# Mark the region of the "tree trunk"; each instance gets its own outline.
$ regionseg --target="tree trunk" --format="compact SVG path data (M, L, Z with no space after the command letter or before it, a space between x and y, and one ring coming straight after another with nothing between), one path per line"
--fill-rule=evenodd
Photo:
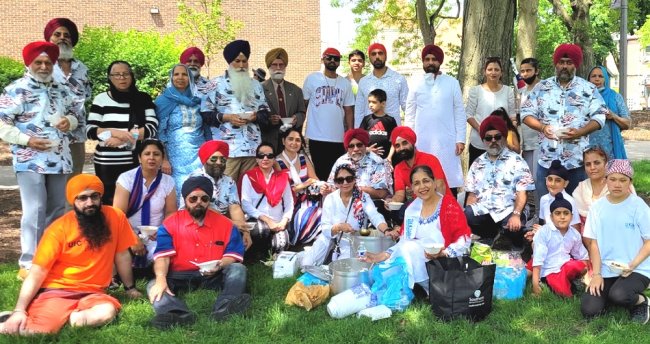
M591 0L571 0L571 15L568 14L561 0L548 0L553 6L554 13L558 15L573 37L573 43L577 44L582 47L583 55L583 61L581 66L577 71L577 75L586 78L587 74L594 64L594 60L593 47L590 35L591 28L590 23L589 13L592 2Z
M427 14L427 0L416 0L416 14L420 31L421 31L424 44L426 45L434 43L436 34L435 29L429 22L429 17Z
M537 40L537 21L539 0L524 0L518 2L517 42L516 60L520 64L523 59L536 56L535 51Z
M512 52L514 22L516 7L516 0L492 0L488 1L466 0L464 6L462 37L459 77L463 93L466 95L470 87L482 83L483 79L483 65L486 58L492 56L500 56L503 70L503 82L508 85L512 83L512 74L509 60Z

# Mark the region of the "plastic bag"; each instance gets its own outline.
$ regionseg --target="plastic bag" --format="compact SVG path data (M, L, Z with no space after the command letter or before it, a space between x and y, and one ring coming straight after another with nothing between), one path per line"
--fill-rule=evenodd
M329 285L329 282L321 279L308 272L306 272L298 278L297 281L302 283L304 286L319 285Z
M294 284L289 291L285 299L285 304L290 305L295 305L304 308L308 311L323 303L329 296L330 291L328 285L314 285L306 286L300 281Z
M470 258L483 265L492 263L492 248L488 245L477 242L474 242L471 247Z
M386 306L393 310L402 311L409 305L414 296L413 292L409 287L408 283L409 278L405 261L403 257L396 257L396 258L376 265L372 268L371 272L373 283L371 289L376 298L378 303Z
M497 265L495 275L493 293L494 297L498 299L509 300L515 300L523 297L527 275L527 271L524 267L498 266Z

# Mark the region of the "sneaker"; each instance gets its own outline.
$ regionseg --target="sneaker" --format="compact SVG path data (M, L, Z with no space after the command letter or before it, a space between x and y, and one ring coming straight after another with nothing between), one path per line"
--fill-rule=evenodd
M243 313L249 308L251 301L250 295L246 294L242 294L232 299L227 301L224 305L211 313L211 318L216 321L223 321L232 315L237 314Z
M20 268L17 274L16 278L20 281L24 281L27 276L29 273L29 269L21 268Z
M13 313L12 311L2 311L4 312L0 312L0 323L3 323L7 321L8 319Z
M630 310L631 320L642 324L646 324L650 319L650 306L649 301L647 296L643 295L645 301L640 304L635 306Z
M172 312L168 313L164 313L155 315L153 319L151 320L151 324L158 329L162 330L166 330L174 326L179 326L193 324L196 320L196 316L192 313L189 312L185 313L181 313Z

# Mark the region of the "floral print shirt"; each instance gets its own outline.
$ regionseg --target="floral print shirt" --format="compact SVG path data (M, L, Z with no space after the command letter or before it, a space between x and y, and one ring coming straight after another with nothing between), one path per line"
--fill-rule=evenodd
M237 186L231 177L224 175L215 183L214 178L206 173L203 167L202 167L192 172L188 177L201 176L207 177L213 183L214 189L211 203L215 209L224 215L228 214L229 206L234 204L239 206L240 200L237 191Z
M555 128L582 128L592 120L596 120L602 129L605 123L606 108L603 100L596 87L584 79L576 77L563 89L554 76L538 83L522 105L520 110L522 121L525 117L532 116L536 118L545 125L550 125ZM561 140L556 144L540 133L540 147L539 164L545 168L549 168L553 160L560 160L563 166L568 169L583 168L583 152L589 147L589 136L583 136L574 140Z
M356 171L356 180L357 186L369 186L376 190L386 189L391 194L393 183L392 168L388 162L376 154L368 151L364 157L358 161L353 161L347 153L337 159L333 166L327 182L333 185L334 183L334 174L338 166L345 165L351 165Z
M495 161L490 160L486 152L476 159L469 169L465 184L465 190L476 195L478 201L471 206L475 216L489 214L496 223L512 213L517 191L527 191L535 189L534 181L527 163L520 155L505 148Z

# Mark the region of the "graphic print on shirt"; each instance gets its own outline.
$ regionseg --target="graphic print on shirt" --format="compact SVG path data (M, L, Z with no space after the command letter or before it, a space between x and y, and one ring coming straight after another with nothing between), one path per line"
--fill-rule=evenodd
M339 107L343 107L342 100L343 102L342 95L342 90L333 86L326 85L328 86L322 86L318 87L315 91L314 99L315 99L314 105L319 106L325 104L334 104Z

